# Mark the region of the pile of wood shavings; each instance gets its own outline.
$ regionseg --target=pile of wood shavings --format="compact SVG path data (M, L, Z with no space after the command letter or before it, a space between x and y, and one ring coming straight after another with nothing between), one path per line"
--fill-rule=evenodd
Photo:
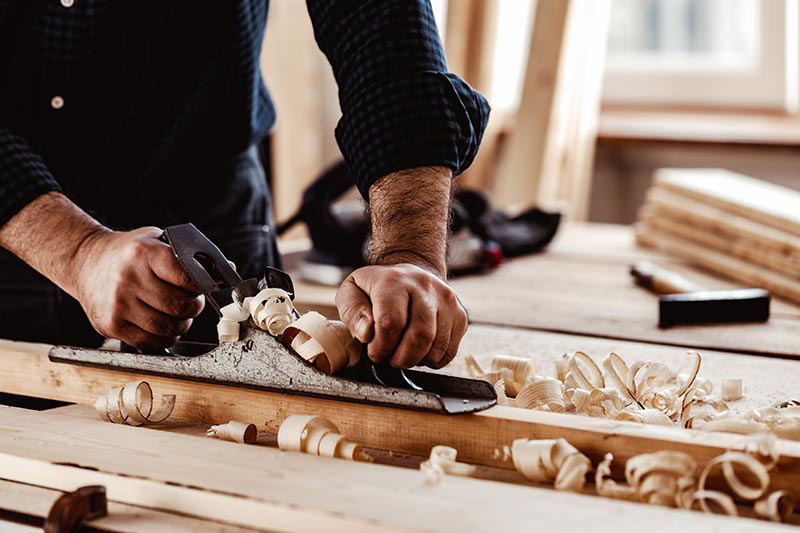
M666 364L644 360L636 361L630 366L618 355L612 352L603 359L599 367L587 353L578 351L555 359L556 377L537 375L535 362L523 357L496 355L491 362L491 369L487 372L471 355L465 358L469 376L490 382L497 392L499 405L581 415L650 424L746 434L771 433L781 438L800 440L800 405L795 401L783 402L764 409L754 409L742 415L732 415L726 402L742 398L742 380L723 380L721 396L714 395L714 384L709 380L698 376L702 360L698 352L688 352L692 359L690 373L677 375Z

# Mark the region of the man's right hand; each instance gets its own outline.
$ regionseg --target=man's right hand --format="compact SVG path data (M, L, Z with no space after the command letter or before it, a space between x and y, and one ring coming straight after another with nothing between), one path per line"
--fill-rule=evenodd
M161 349L172 345L190 328L192 321L204 308L204 299L174 256L170 247L158 239L163 231L152 226L125 232L103 230L95 232L84 240L75 255L76 281L75 294L94 328L104 336L118 339L141 349Z

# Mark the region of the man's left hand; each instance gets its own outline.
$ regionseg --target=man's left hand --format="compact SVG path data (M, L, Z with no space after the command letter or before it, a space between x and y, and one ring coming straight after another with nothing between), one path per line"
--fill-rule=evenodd
M467 329L468 316L452 288L438 276L427 270L409 263L367 266L354 271L342 284L336 293L336 304L342 320L360 341L368 344L368 357L375 362L388 362L396 368L409 368L420 364L439 369L446 365L456 356L460 342Z

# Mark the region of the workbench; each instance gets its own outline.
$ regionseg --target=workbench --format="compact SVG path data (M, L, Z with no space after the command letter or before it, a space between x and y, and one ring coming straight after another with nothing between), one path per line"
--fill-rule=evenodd
M88 405L71 405L40 411L0 406L0 521L0 531L25 531L38 525L60 493L93 483L107 486L110 514L90 524L101 531L271 531L370 530L529 531L537 527L567 531L676 530L766 531L788 527L742 518L730 518L562 492L530 483L491 455L493 450L474 444L476 434L498 446L519 437L542 438L564 437L595 460L609 445L620 458L650 450L654 438L669 440L670 447L706 456L740 444L739 436L682 430L660 432L641 426L590 418L497 407L485 413L452 417L188 382L172 378L115 373L52 363L46 358L50 346L0 341L0 391L85 404L126 381L147 378L157 395L174 392L179 398L173 417L163 425L136 428L102 422ZM575 224L564 228L546 253L513 260L491 273L452 281L473 322L456 359L444 372L462 374L465 353L485 361L498 352L533 358L540 373L552 375L555 357L577 350L601 356L612 350L630 361L643 358L664 362L680 372L690 366L686 348L696 348L704 355L701 374L717 382L726 377L743 377L746 397L730 406L741 411L800 396L800 341L800 307L774 300L771 320L765 324L657 329L657 297L633 285L627 270L635 259L649 258L711 288L736 286L674 259L635 247L630 227ZM287 414L320 414L333 420L344 434L370 448L378 464L365 464L278 451L273 430ZM428 485L417 467L432 443L456 446L460 459L480 465L475 478L446 476L440 484ZM204 438L208 424L228 421L232 414L260 425L259 445L245 445ZM297 307L335 316L334 289L297 282ZM800 445L787 443L789 481L800 487Z

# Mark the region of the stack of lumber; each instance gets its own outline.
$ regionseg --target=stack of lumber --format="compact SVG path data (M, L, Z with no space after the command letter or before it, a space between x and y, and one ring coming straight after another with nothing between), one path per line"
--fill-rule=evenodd
M722 169L658 169L641 211L636 233L639 244L650 247L691 260L700 266L745 284L764 288L781 297L800 302L800 192Z

